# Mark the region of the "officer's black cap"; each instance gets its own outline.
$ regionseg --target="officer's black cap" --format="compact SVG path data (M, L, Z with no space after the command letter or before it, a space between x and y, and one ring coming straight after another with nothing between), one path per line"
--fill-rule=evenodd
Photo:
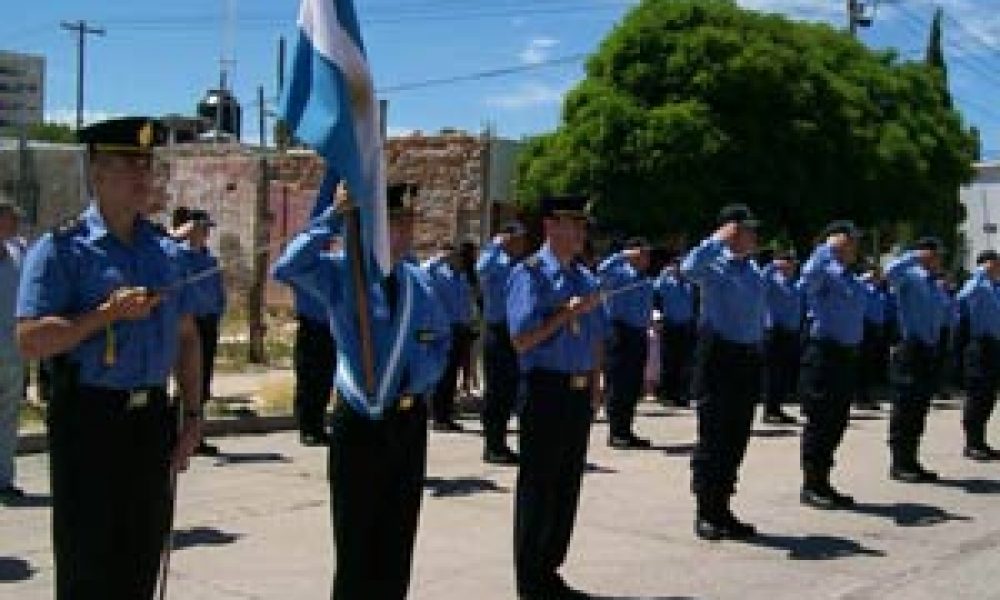
M939 238L932 236L926 236L920 238L913 243L910 249L917 250L925 250L934 252L940 254L944 252L944 244Z
M623 249L630 249L651 248L651 245L648 239L640 236L635 236L637 237L632 237L626 240L623 244Z
M720 211L718 216L717 223L720 226L732 223L755 229L760 227L760 221L750 209L744 204L733 204L723 207Z
M783 261L789 261L793 262L798 260L797 253L793 250L782 250L784 251L779 251L774 254L774 260Z
M172 226L175 228L179 227L191 220L191 209L185 206L180 206L175 208L172 214Z
M510 221L503 226L500 230L500 233L513 236L522 236L526 235L526 228L520 221Z
M397 217L412 216L414 211L413 203L416 197L419 193L419 188L416 184L410 183L398 183L390 185L387 189L388 211L390 217Z
M844 234L856 239L861 238L861 231L853 221L847 220L837 220L828 224L824 229L821 236L825 238L839 234Z
M980 266L988 262L1000 260L1000 255L997 251L993 250L986 250L979 253L976 260L976 264Z
M540 207L543 218L566 217L587 219L589 215L589 200L586 196L571 194L564 195L555 195L543 197L540 204Z
M167 128L155 119L144 117L127 117L99 122L82 129L77 134L79 142L88 146L89 150L93 152L145 155L151 154L155 147L165 145L168 139Z

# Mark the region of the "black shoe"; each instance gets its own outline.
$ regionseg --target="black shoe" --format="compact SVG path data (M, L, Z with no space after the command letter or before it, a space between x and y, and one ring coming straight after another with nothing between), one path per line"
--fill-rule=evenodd
M765 424L782 425L792 425L798 423L797 419L779 410L775 412L769 412L764 415L762 420Z
M741 521L730 511L724 517L724 523L729 533L728 538L735 540L742 540L750 538L757 534L756 527L748 523Z
M803 487L799 497L802 504L823 510L830 510L854 507L855 503L854 498L848 495L839 492L831 486L823 487Z
M12 505L25 500L26 496L25 492L21 489L13 485L8 485L0 489L0 504L7 505Z
M488 449L484 450L483 458L484 462L491 464L503 466L515 466L519 464L519 460L518 455L508 448L504 447L496 450Z
M649 439L643 438L634 434L630 434L629 438L631 444L633 448L642 449L647 449L652 447L652 443Z
M967 445L963 451L963 457L979 462L986 462L1000 460L1000 451L997 450L985 444L981 444L977 445Z
M701 516L695 518L694 527L695 536L703 540L710 541L720 541L728 538L728 532L721 520L713 518L708 518Z
M918 464L905 466L893 466L890 471L890 479L904 483L930 483L938 481L939 477L936 473L927 470Z
M216 457L220 455L220 451L218 447L203 441L197 446L195 450L195 454L200 456L207 457Z
M871 400L864 400L856 402L855 407L857 410L866 411L881 411L881 406L877 401Z
M568 585L561 576L557 575L551 586L551 598L554 600L589 600L591 595L575 589Z
M451 421L435 421L432 426L433 431L443 433L459 433L464 431L464 428L460 424L453 420Z
M330 442L330 438L329 435L323 432L300 432L300 442L303 446L310 447L314 447L329 446Z
M609 439L608 445L613 448L622 450L637 449L646 449L650 448L652 444L649 440L636 436L632 433L624 436L618 435L612 435Z

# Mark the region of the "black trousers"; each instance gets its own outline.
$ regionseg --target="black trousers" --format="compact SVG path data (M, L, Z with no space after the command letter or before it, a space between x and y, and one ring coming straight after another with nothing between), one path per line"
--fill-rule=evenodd
M53 505L52 522L57 600L151 600L155 590L161 556L169 526L172 497L170 486L169 464L177 433L177 410L170 406L164 388L152 391L147 407L129 409L126 394L93 388L79 388L74 395L57 393L52 399L48 416L48 430L50 449L50 473Z
M329 459L329 476L334 544L336 560L332 594L333 600L402 600L407 596L426 466L427 436L427 411L423 400L418 400L409 411L393 410L380 421L369 420L341 401L333 410Z
M691 380L696 340L696 334L693 324L673 324L664 322L660 338L660 351L661 373L658 393L662 397L685 405L691 392Z
M859 352L857 347L842 345L829 340L808 340L803 354L800 384L800 397L806 417L801 446L801 460L804 471L828 472L833 467L835 454L842 440L850 419L850 408L855 391Z
M295 375L294 410L299 429L302 433L321 434L325 431L324 420L325 414L333 388L333 379L336 368L335 344L328 325L299 315L296 334L293 359Z
M214 375L215 363L219 338L220 315L204 315L195 318L201 344L202 364L202 406L211 399L211 386Z
M986 445L986 432L987 424L995 408L998 384L1000 377L1000 340L988 338L978 338L970 341L964 350L964 358L963 363L967 396L963 409L962 420L966 438L966 445L970 447L982 447Z
M611 437L629 437L632 433L636 409L643 387L645 366L648 353L648 337L645 329L633 327L620 322L612 322L612 331L605 345L605 366L604 373L605 381L606 405Z
M878 386L886 383L888 372L889 347L886 326L869 321L864 323L864 334L861 349L861 357L858 369L857 401L867 403L872 402L872 392Z
M508 424L516 401L518 389L518 361L506 323L488 324L484 340L484 369L485 383L484 406L482 417L486 448L490 450L501 450L507 447L506 436Z
M694 373L694 388L700 392L697 398L698 437L692 459L692 488L696 495L732 495L735 491L739 468L745 456L761 386L762 353L760 347L730 342L711 332L700 333L696 351Z
M911 467L916 465L920 440L923 434L936 383L937 367L935 360L938 355L938 347L910 340L904 340L897 347L892 358L890 376L893 393L889 430L889 441L893 464L900 467Z
M766 354L765 381L766 388L765 403L767 413L772 414L780 412L782 405L790 401L797 389L801 350L800 335L798 331L774 327L768 331L765 349Z
M454 408L457 385L458 371L464 355L472 341L472 333L469 327L465 325L452 325L451 330L452 339L448 354L446 367L433 392L432 407L432 416L435 422L441 424L451 422L454 418Z
M572 390L569 376L557 373L537 370L525 375L526 401L520 415L520 461L517 482L514 527L517 588L519 594L545 594L551 592L557 580L556 572L566 558L576 517L593 414L590 389Z

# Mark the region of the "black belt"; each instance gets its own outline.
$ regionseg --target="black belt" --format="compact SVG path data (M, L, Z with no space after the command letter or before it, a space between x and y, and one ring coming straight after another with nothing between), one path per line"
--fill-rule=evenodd
M122 390L93 386L81 385L78 389L80 395L97 397L112 403L119 404L121 408L127 411L140 410L158 406L163 407L170 406L172 403L167 393L165 386L152 386L136 388L129 390Z
M815 344L823 349L843 354L855 354L858 352L859 344L844 344L828 338L809 338L809 342Z
M580 372L562 372L544 369L534 369L528 373L528 380L538 383L562 387L575 391L585 391L590 389L592 378L592 372L588 371Z

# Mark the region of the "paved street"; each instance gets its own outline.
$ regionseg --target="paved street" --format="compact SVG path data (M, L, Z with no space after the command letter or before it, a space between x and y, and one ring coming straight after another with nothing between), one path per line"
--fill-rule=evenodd
M695 424L691 413L645 404L639 429L660 444L654 451L623 453L605 447L606 425L595 426L579 522L565 573L572 583L607 598L814 599L1000 599L1000 464L980 465L961 460L957 409L954 403L933 412L925 455L928 464L946 476L940 485L907 486L886 480L885 412L854 421L840 456L838 481L862 502L855 511L821 513L798 506L798 428L757 427L736 504L739 513L757 524L764 533L751 544L696 542L691 532L692 500L688 492L688 462ZM314 600L328 597L331 556L323 451L298 447L296 436L285 434L219 440L228 455L221 460L200 459L181 483L177 543L170 597L181 600L267 599ZM481 464L479 435L432 434L427 489L419 537L412 598L421 600L512 599L511 524L514 471ZM33 507L0 509L0 574L0 599L35 600L50 598L52 568L49 538L44 456L20 458L21 482L34 494Z

